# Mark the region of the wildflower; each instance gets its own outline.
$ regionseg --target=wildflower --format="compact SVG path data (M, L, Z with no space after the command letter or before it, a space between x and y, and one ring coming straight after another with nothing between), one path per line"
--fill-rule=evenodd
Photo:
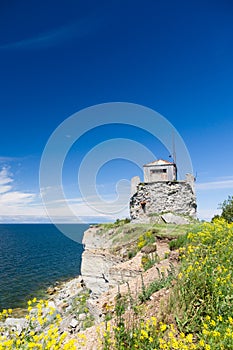
M205 343L203 339L202 338L199 342L199 345L203 347L204 347Z
M142 328L141 333L141 335L142 337L147 339L148 337L148 333L144 330Z
M166 330L167 329L167 325L166 324L160 323L160 329L162 332Z
M212 326L216 326L216 322L213 320L211 320L210 323Z
M189 342L187 343L192 343L193 339L193 335L192 334L189 334L186 336L186 340Z

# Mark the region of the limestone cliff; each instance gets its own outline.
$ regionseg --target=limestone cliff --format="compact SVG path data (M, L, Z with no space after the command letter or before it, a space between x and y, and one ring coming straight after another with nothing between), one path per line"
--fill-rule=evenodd
M103 228L96 226L91 227L84 233L83 242L85 249L82 255L81 274L86 287L91 290L92 296L97 296L106 291L110 288L127 281L141 273L141 269L140 265L141 257L137 256L130 260L124 258L125 245L121 244L120 249L121 251L116 252L116 249L119 249L119 242L114 242L113 238L119 228L110 229L103 233ZM124 231L120 233L124 235ZM115 248L115 255L113 253Z

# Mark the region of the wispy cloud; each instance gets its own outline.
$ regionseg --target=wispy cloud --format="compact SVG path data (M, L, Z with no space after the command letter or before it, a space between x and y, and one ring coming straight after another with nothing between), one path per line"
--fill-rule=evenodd
M0 163L5 163L19 161L24 159L25 158L17 157L12 157L0 156Z
M21 208L30 203L34 200L36 194L23 192L13 190L13 183L14 181L13 176L10 172L9 168L5 167L3 167L0 172L0 209L1 215L7 214L11 211L12 215L20 208Z
M12 181L13 181L8 172L7 168L4 167L0 172L0 194L6 193L6 192L10 191L12 187L11 185Z
M233 189L233 177L228 177L230 176L223 178L222 180L209 182L199 183L196 184L196 189L199 190L208 190L225 189Z
M16 191L14 188L14 176L10 171L10 167L3 167L0 171L0 214L1 212L0 222L49 222L51 217L53 222L76 222L80 221L87 222L93 222L110 221L117 218L113 215L105 213L104 202L102 208L98 207L99 203L96 200L96 196L85 199L81 197L71 198L52 199L46 204L49 208L48 212L46 211L39 194L38 193L34 193L22 191ZM119 212L119 216L124 217L128 216L128 209ZM55 187L54 188L44 189L44 194L47 191L56 191Z
M4 44L5 45L0 45L0 49L4 50L5 49L11 50L12 49L40 49L58 45L59 44L63 43L75 38L80 38L84 37L89 34L96 31L96 30L101 24L101 19L99 16L89 15L88 17L80 19L72 23L58 27L43 33L41 33L36 36L29 38L24 38L21 40Z

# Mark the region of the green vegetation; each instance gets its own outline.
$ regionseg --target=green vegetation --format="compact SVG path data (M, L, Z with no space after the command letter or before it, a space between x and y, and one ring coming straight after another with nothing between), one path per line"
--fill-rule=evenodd
M87 306L87 300L89 299L90 295L90 291L86 289L81 293L73 300L72 307L72 313L78 317L81 314L86 314L86 316L85 320L83 320L82 328L85 329L90 327L93 326L94 322L94 318L89 312L89 310Z
M166 288L170 287L172 281L175 277L175 274L174 267L171 265L170 269L166 275L163 271L162 273L157 267L159 278L154 280L147 288L145 286L142 277L142 292L143 293L139 294L139 299L142 303L146 301L150 298L152 294L162 289L162 288Z
M148 231L139 236L137 244L138 250L140 250L144 247L149 244L151 244L155 243L155 237L152 231Z
M143 254L141 261L144 271L146 271L156 264L159 260L159 258L157 254L158 253L150 253L152 254L144 255Z
M185 234L180 236L176 239L173 240L169 242L169 249L172 250L176 250L184 246L187 242L187 233Z
M97 226L101 228L101 230L105 232L110 229L114 229L120 227L129 223L130 223L130 219L128 218L124 218L126 219L117 219L115 222L105 223L97 225Z
M221 218L225 219L228 223L232 223L233 221L233 196L228 196L228 199L226 200L221 204L220 205L220 209L221 207L222 211L221 215L216 215L212 218L212 222L217 219Z

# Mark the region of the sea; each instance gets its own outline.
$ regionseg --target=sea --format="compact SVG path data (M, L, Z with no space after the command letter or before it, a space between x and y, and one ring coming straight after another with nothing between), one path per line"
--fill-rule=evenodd
M24 308L28 300L34 297L42 298L46 295L46 291L49 286L68 280L80 274L81 261L81 257L83 250L83 245L76 242L81 242L84 231L88 228L89 224L64 224L66 231L71 233L71 236L75 237L75 241L60 232L58 228L52 224L0 224L0 310L7 308Z

